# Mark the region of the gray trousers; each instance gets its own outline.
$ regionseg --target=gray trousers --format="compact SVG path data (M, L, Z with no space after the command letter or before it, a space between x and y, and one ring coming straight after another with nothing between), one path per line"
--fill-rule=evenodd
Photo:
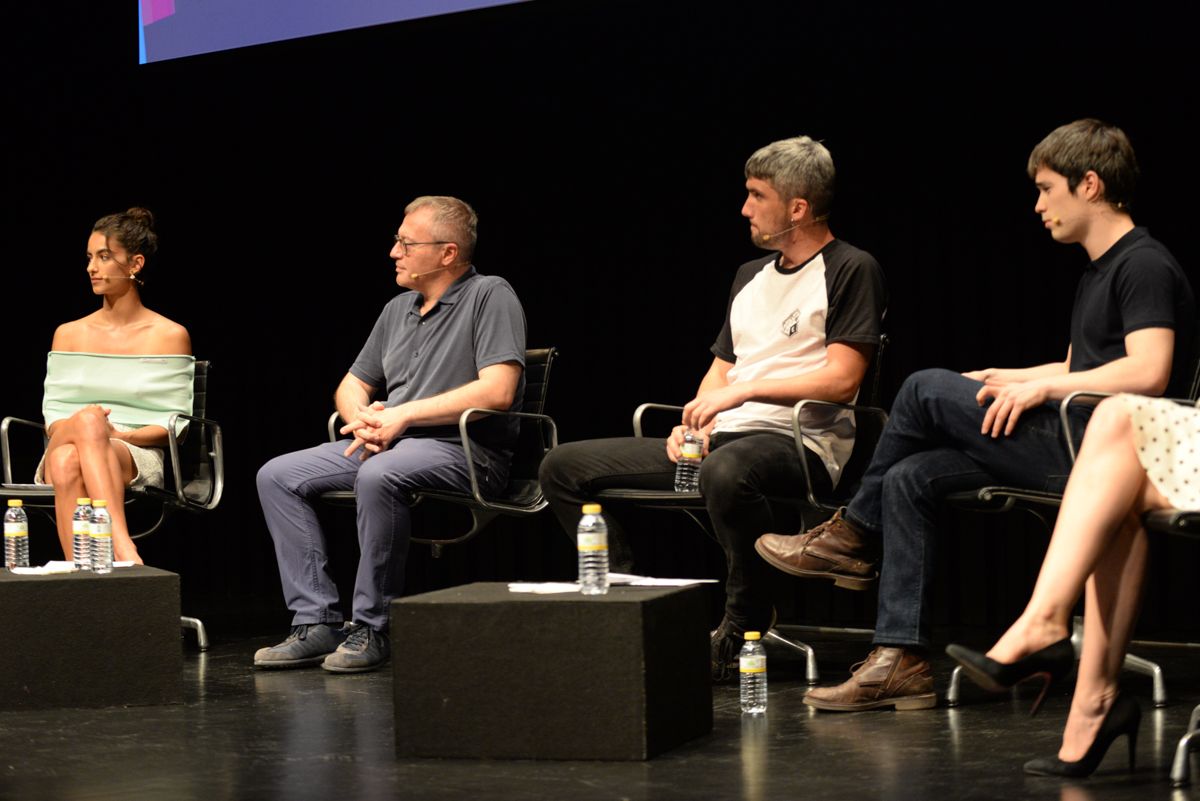
M408 438L398 441L391 449L360 462L357 453L348 458L342 454L351 440L329 443L274 458L261 468L257 476L259 499L274 543L286 605L294 612L293 625L321 623L337 624L343 621L337 590L329 572L326 538L313 507L319 494L329 491L354 489L357 497L357 524L360 555L352 603L352 619L380 631L387 629L389 602L402 593L411 529L410 492L418 487L470 491L465 453L460 444L422 438ZM477 462L483 492L497 492L506 485L508 464L479 448Z

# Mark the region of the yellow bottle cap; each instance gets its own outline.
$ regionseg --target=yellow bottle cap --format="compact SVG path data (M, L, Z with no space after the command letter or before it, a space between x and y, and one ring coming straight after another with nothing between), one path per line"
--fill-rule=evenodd
M93 507L107 507L107 501L99 499L97 499L92 502Z
M91 499L86 497L81 497L77 498L77 505L91 505Z
M592 514L590 515L600 514L602 510L601 505L596 503L590 503L582 506L582 514Z
M9 507L23 507L23 500L17 499L11 499L7 501Z
M757 631L747 631L744 635L744 639L748 641L756 641L761 639L761 633Z

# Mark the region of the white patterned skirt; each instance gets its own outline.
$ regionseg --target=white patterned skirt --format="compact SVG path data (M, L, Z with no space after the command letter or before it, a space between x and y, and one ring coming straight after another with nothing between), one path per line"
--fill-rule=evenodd
M110 442L124 446L130 453L135 470L135 474L129 486L133 487L152 486L160 488L164 486L164 451L159 448L137 446L119 439L110 439ZM39 484L47 484L44 473L45 455L44 453L35 471L34 483ZM119 431L134 431L135 427L117 423L112 423L113 428Z
M1200 408L1185 406L1167 400L1126 394L1119 396L1131 418L1137 455L1154 487L1177 509L1190 510L1200 509Z

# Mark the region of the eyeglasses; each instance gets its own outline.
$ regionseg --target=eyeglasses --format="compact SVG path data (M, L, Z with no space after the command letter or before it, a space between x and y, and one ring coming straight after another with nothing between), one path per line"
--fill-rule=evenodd
M400 245L404 256L408 257L410 247L425 245L453 244L453 242L447 241L414 242L405 240L397 233L394 237L396 243Z

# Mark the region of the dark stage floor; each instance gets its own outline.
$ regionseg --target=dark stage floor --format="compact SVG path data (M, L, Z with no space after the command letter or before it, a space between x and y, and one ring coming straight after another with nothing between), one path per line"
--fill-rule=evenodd
M1174 746L1200 696L1200 652L1182 648L1141 648L1139 652L1162 663L1172 704L1152 712L1149 679L1129 676L1124 685L1140 699L1144 713L1135 774L1124 772L1122 740L1092 779L1075 783L1024 776L1019 767L1026 758L1054 753L1068 703L1067 688L1059 688L1037 719L1026 714L1030 697L989 699L970 687L961 708L902 713L818 714L800 704L805 689L797 663L774 659L768 718L743 718L737 710L736 687L717 687L712 734L645 763L419 760L397 761L393 756L391 671L355 676L332 676L318 669L258 673L249 667L251 652L276 638L217 643L204 655L188 650L184 662L186 703L176 706L0 713L0 799L85 799L595 799L910 799L1020 798L1087 799L1200 799L1197 790L1172 790L1167 777ZM867 650L862 642L833 641L818 648L826 678L837 678ZM944 657L937 664L941 693L951 670Z

